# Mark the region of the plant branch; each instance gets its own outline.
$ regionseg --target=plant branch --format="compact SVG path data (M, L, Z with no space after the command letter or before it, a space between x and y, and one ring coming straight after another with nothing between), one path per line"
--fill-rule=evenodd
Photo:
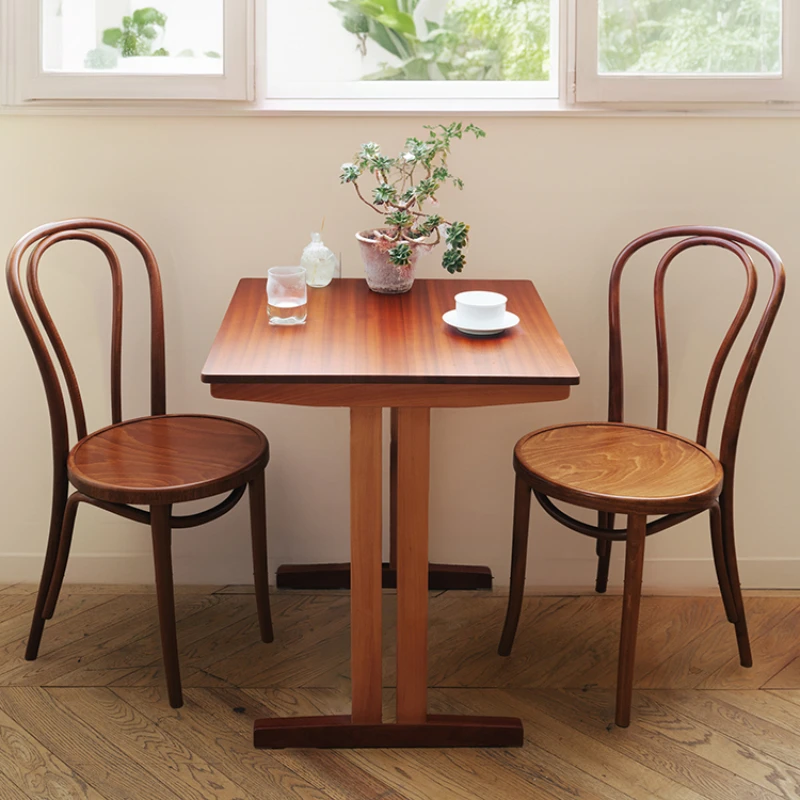
M358 182L352 181L353 185L359 198L368 206L379 214L383 215L383 212L370 202L363 196L357 183Z

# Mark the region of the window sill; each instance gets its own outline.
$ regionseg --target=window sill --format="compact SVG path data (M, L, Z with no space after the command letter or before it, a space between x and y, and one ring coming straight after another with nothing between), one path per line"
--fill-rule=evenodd
M192 116L196 117L311 116L352 116L356 117L469 114L473 116L538 117L695 117L749 118L800 117L800 102L781 102L726 104L692 103L677 104L649 103L566 104L558 100L491 100L487 99L457 100L428 99L424 100L326 99L279 99L251 103L223 101L132 101L78 101L33 101L16 105L0 105L0 115L127 116Z

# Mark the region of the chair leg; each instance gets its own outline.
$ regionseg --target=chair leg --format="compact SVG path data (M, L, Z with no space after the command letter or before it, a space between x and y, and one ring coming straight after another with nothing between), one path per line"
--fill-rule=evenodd
M177 644L171 546L172 534L170 521L171 505L151 506L151 525L157 598L163 659L170 705L174 708L180 708L183 704Z
M725 547L723 539L722 517L719 504L715 503L710 509L710 524L713 556L718 582L723 603L728 621L735 624L738 618L725 556Z
M265 474L263 470L248 485L250 511L254 580L258 618L261 638L263 642L268 643L274 640L270 609L268 565L267 556L267 531L265 485Z
M73 536L78 506L85 497L76 491L68 499L64 515L55 565L43 611L44 620L52 619L64 579Z
M598 539L596 545L596 552L598 560L595 589L597 593L605 593L607 589L611 552L613 541ZM606 512L599 512L598 525L602 528L613 528L614 522L614 514Z
M731 491L723 491L720 500L722 523L722 534L724 554L736 618L734 623L741 666L749 668L753 663L738 569L735 544L734 529L733 495Z
M519 621L523 601L526 570L531 498L531 489L525 480L517 474L515 486L513 530L509 597L506 616L498 651L501 656L510 655Z
M646 531L646 515L629 515L626 540L624 592L618 668L615 723L620 727L627 727L630 723L636 643L640 606Z
M68 484L65 467L63 473L56 471L53 488L50 523L46 553L25 654L25 659L31 661L37 658L45 623L44 608L54 573L67 501Z

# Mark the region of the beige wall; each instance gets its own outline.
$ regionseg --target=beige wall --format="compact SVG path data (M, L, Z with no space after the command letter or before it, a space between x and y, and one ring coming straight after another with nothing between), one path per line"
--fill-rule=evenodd
M473 224L469 277L530 278L537 284L583 375L568 402L536 406L433 412L432 558L489 564L501 584L507 582L512 485L511 450L520 434L551 421L602 417L605 409L605 292L610 261L629 238L667 223L708 223L741 227L775 244L789 267L789 292L752 392L741 441L738 481L738 529L744 584L753 587L800 586L800 537L796 531L798 343L800 326L793 274L800 263L798 154L800 120L486 118L487 140L458 145L451 164L467 180L465 193L444 195L446 211ZM375 139L392 151L428 120L415 118L113 118L0 116L0 251L38 223L73 215L101 215L125 222L147 237L160 259L167 305L169 409L237 415L261 426L270 438L273 458L268 472L271 562L347 559L347 414L343 411L260 406L212 400L198 378L204 359L238 277L263 274L270 265L295 263L311 232L325 216L325 240L344 255L344 275L361 274L352 233L372 221L369 213L337 180L338 168L363 140ZM5 292L0 307L4 376L0 421L4 457L1 464L0 582L36 578L46 538L49 481L47 413L38 374ZM700 274L690 259L669 282L674 385L691 391L675 400L675 429L690 433L711 354L710 343L736 305L743 280L714 262ZM69 277L53 262L45 284L74 344L96 425L108 420L102 377L106 359L107 279L94 259L75 258ZM146 529L82 507L68 580L147 582L152 576ZM181 582L247 582L250 574L245 508L204 529L176 534L176 579ZM650 587L713 586L706 522L697 520L650 541L645 581ZM593 574L593 542L558 527L534 510L530 584L588 586ZM653 422L647 411L653 392L648 284L634 269L627 290L628 356L641 356L647 366L628 366L629 409L640 421ZM142 276L133 271L126 331L128 414L146 413L145 349ZM420 268L424 277L442 275L434 257Z

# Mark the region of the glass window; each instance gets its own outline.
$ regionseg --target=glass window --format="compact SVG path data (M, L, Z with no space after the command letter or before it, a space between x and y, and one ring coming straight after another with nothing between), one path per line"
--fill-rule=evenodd
M558 0L291 0L291 2L268 2L267 70L270 96L334 96L339 92L346 96L462 96L481 91L464 84L527 83L526 93L531 94L531 84L549 87L557 83Z
M782 71L782 0L600 0L598 7L598 69L599 73L666 75L780 75Z
M224 37L224 0L154 0L154 7L138 0L42 0L42 67L45 72L68 73L103 73L137 75L222 75L224 71L223 55Z
M800 0L0 0L0 103L13 106L61 101L235 101L263 111L463 111L548 111L574 104L665 104L665 109L756 103L800 109Z

